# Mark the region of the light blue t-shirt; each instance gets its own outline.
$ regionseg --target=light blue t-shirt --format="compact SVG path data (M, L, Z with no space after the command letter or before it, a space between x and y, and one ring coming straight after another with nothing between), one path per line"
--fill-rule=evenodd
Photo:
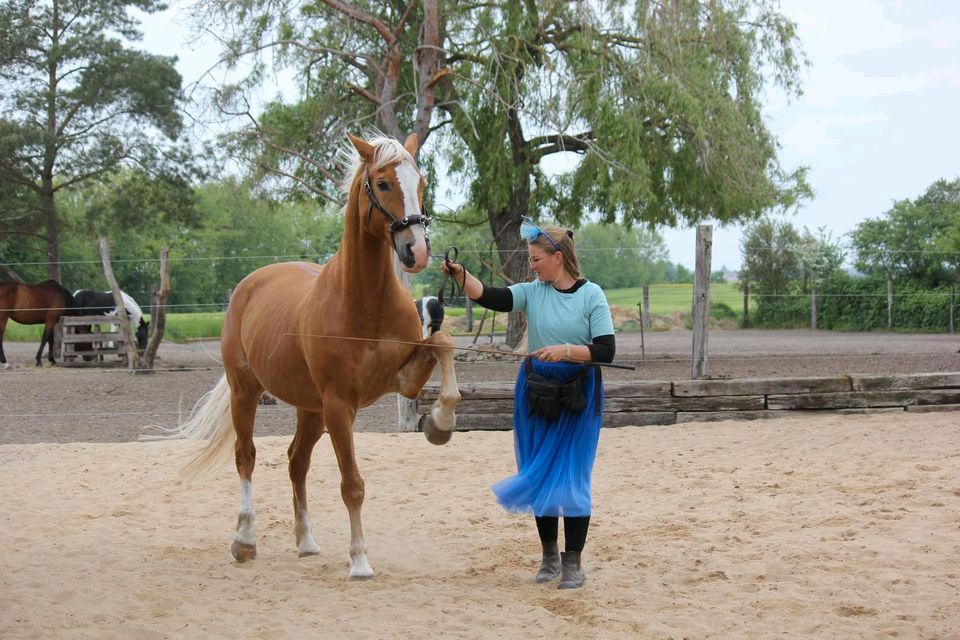
M532 352L543 347L556 344L588 345L595 337L614 334L614 328L608 304L601 288L588 280L573 293L561 293L550 284L536 280L532 282L517 283L509 287L513 297L513 311L525 312L528 328L528 351Z

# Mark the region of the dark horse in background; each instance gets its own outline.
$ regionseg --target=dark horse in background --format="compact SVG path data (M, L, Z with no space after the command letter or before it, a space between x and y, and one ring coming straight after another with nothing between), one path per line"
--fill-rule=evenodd
M427 338L441 329L444 318L444 309L436 296L427 296L425 297L416 299L415 302L421 322L422 332L422 337Z
M53 351L53 333L55 325L63 315L74 315L77 305L74 296L54 280L47 280L36 284L16 283L0 283L0 367L10 368L3 351L3 337L8 319L12 319L19 324L44 324L44 332L36 358L36 365L41 366L42 353L45 345L49 345L48 358L51 365L56 364Z
M110 315L116 313L116 305L111 291L78 290L73 293L78 310L72 315ZM142 351L147 347L149 323L143 320L143 314L141 308L131 296L125 292L120 291L125 308L135 332L135 336L139 350Z

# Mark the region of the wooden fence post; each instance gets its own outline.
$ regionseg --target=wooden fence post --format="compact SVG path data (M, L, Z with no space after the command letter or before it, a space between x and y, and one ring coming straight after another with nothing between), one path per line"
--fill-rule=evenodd
M468 296L466 296L465 307L466 326L465 331L468 332L472 332L473 328L473 300Z
M955 320L956 298L956 284L955 282L951 284L951 292L950 305L949 316L950 334L955 334Z
M712 225L699 225L697 229L696 242L696 256L694 290L693 297L693 342L692 379L701 379L707 375L708 330L709 312L709 284L712 250Z
M743 327L745 328L749 327L749 282L747 279L743 284L743 290L744 294L743 299Z
M888 274L887 285L887 329L892 330L893 289L893 285L892 276Z
M649 293L649 284L643 285L642 292L643 303L642 310L642 317L641 322L643 328L651 328Z
M812 288L811 295L811 329L815 331L817 330L817 292L816 288Z

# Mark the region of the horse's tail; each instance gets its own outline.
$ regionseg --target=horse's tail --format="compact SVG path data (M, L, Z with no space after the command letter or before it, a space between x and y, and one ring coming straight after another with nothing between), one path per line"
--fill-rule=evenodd
M170 430L160 438L183 439L194 442L205 440L207 444L188 460L179 472L180 479L188 483L209 476L233 459L236 439L231 416L231 390L224 374L214 387L197 401L188 419L176 428Z

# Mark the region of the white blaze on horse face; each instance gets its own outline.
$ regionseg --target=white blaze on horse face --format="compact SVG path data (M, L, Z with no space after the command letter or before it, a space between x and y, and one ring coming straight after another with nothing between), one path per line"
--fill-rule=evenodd
M418 192L421 178L415 167L408 163L402 162L395 167L396 178L402 192L404 207L404 216L420 215L421 211ZM415 272L420 271L427 266L429 259L429 253L426 243L426 236L423 226L418 225L410 228L414 236L414 243L411 249L416 262L410 270Z

